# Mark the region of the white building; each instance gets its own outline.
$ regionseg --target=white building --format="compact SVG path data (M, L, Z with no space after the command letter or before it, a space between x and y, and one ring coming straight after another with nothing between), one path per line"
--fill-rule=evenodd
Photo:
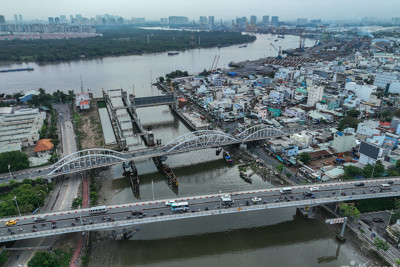
M307 105L310 106L315 106L316 103L322 100L323 93L324 91L324 87L320 86L310 86L308 89L308 94Z
M351 148L357 147L355 134L351 133L346 133L338 132L334 134L334 139L332 144L332 148L333 148L339 153L351 151L353 149Z
M80 110L85 110L90 109L90 97L89 93L79 93L75 94L75 103L77 108L80 108Z
M359 151L360 156L359 161L360 163L365 165L370 164L374 164L378 160L383 161L383 148L380 147L373 144L362 141L361 142L361 143Z
M346 90L350 90L354 92L355 93L357 97L367 102L370 100L370 97L372 93L376 93L377 89L377 86L373 85L360 85L353 82L347 82L345 88Z
M390 83L389 92L390 93L395 93L400 94L400 81L393 81Z
M360 123L358 124L356 133L358 134L365 135L371 137L374 135L379 134L380 134L380 130L376 129L379 125L379 123L378 121L368 120L370 121L365 121L362 123Z
M390 82L399 80L399 74L394 72L384 72L380 73L377 73L375 77L374 84L376 86L380 88L385 89L388 83L392 83Z

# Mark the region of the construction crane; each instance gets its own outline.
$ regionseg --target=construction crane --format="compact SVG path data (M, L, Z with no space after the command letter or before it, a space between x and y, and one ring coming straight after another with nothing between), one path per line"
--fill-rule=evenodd
M214 68L217 69L217 66L219 61L220 55L218 55L216 61Z
M212 71L217 57L217 55L215 55L214 59L211 66L210 71Z
M271 45L278 53L278 54L277 58L280 59L282 58L282 53L281 46L279 46L279 49L275 46L274 45L272 42Z
M214 69L216 69L220 56L221 55L215 55L212 65L210 69L210 71L214 71Z

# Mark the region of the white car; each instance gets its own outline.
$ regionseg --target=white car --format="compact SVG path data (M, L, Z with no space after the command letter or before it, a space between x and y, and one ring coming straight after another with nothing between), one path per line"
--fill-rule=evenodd
M252 200L253 203L257 203L262 201L262 199L258 197L253 197Z
M166 207L167 206L172 206L170 205L174 203L177 201L173 200L172 200L165 202Z
M317 187L311 187L310 190L311 192L318 191L319 191L319 188Z

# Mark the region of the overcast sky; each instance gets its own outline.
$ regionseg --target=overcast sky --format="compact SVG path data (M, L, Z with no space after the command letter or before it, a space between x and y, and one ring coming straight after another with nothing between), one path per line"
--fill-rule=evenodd
M276 0L159 0L0 0L0 14L5 16L7 20L13 20L13 14L22 14L24 20L39 19L47 20L48 17L56 17L60 15L67 15L68 19L70 14L80 14L86 17L93 17L99 14L109 14L122 16L127 19L134 17L144 17L148 20L158 20L162 17L166 17L175 15L188 17L197 21L200 15L208 16L213 14L216 19L230 19L240 16L246 16L255 15L260 18L264 15L277 15L282 20L293 20L297 18L319 19L319 18L328 20L335 19L346 20L365 17L390 18L400 16L400 0Z

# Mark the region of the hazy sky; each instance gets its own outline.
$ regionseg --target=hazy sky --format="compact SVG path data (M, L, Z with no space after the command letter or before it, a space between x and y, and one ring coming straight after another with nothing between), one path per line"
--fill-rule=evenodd
M38 19L47 20L48 17L55 17L61 15L67 15L68 20L70 14L80 14L86 17L93 17L98 14L106 14L119 15L127 19L134 17L144 17L148 20L157 20L161 17L166 17L174 15L186 16L197 21L200 15L214 15L216 19L230 19L239 16L246 16L255 15L260 18L264 15L277 15L283 20L292 20L303 17L310 19L357 19L368 16L369 17L388 18L400 16L400 0L276 0L159 0L0 0L0 14L5 15L6 20L13 20L13 14L22 14L25 20Z

